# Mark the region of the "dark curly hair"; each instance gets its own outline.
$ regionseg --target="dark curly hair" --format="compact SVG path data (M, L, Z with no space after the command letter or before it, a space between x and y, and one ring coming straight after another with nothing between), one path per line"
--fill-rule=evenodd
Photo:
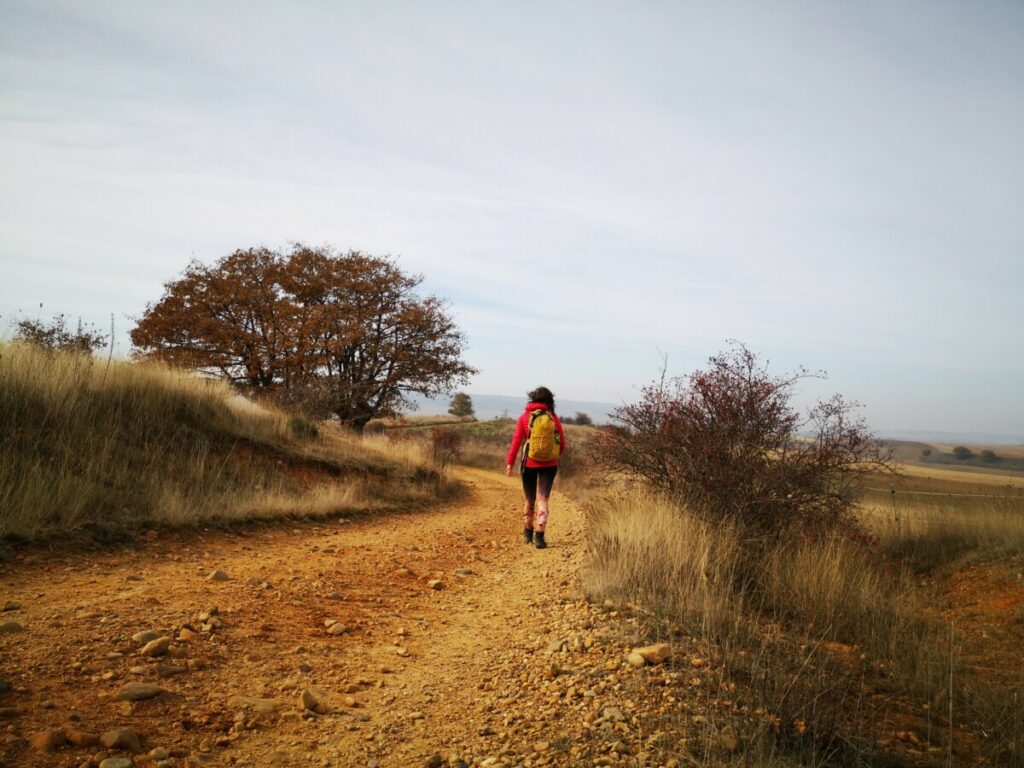
M553 414L555 410L554 394L546 387L540 386L535 389L527 393L530 401L531 402L544 404Z

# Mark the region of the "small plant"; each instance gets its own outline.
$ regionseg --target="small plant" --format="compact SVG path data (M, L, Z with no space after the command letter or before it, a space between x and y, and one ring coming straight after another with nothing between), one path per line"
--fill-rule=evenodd
M952 454L955 459L963 461L972 457L973 455L972 451L968 448L964 446L957 446L952 449Z
M434 464L439 467L443 468L456 461L461 453L462 443L462 438L458 431L445 428L434 428L431 432L431 453Z

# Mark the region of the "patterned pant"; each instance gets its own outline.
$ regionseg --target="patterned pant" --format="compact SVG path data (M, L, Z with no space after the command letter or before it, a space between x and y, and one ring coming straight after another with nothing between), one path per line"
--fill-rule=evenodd
M558 466L537 468L524 467L522 473L522 479L525 497L524 510L524 528L532 528L539 532L543 532L546 526L549 508L549 499Z

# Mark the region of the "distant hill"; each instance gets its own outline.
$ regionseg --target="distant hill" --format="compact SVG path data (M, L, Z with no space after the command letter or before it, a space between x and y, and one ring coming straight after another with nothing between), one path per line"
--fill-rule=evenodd
M1024 444L1024 435L1013 435L1009 434L931 431L895 430L880 429L875 432L877 438L888 440L922 442L920 443L944 443L966 445L1019 445Z
M527 400L526 396L514 396L468 393L471 398L477 418L483 420L506 417L515 418L522 412ZM609 415L617 406L612 403L564 399L556 397L556 406L559 416L573 417L577 412L584 412L597 424L610 423ZM431 415L447 413L451 396L433 398L417 398L413 401L419 406L414 415Z

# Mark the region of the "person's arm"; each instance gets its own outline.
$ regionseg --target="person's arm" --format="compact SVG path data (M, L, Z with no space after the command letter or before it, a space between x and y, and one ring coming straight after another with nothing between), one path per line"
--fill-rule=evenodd
M506 475L510 477L513 475L513 467L516 457L525 435L525 428L523 416L517 420L516 427L506 459Z
M567 449L567 445L565 433L560 419L555 415L556 426L560 437L560 449L559 456L563 455Z

